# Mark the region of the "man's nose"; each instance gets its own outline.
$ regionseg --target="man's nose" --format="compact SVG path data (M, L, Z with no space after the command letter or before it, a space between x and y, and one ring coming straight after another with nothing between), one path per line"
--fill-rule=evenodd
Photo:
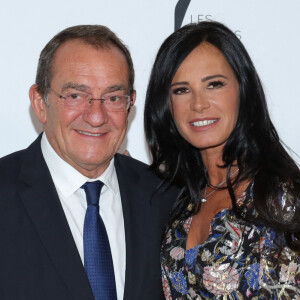
M91 101L88 108L84 111L83 115L83 119L92 126L94 127L98 127L108 122L108 116L106 108L104 103L100 99L96 99Z

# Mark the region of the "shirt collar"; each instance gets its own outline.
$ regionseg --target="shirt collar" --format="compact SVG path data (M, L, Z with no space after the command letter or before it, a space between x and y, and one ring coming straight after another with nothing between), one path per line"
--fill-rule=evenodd
M85 176L78 171L60 157L55 151L50 144L47 138L45 133L43 133L41 144L41 150L51 175L56 188L66 197L70 196L82 186L85 182L90 181L94 181L99 180L103 182L106 188L112 191L115 196L118 188L116 171L114 165L114 158L111 160L109 165L105 171L98 178L92 179Z

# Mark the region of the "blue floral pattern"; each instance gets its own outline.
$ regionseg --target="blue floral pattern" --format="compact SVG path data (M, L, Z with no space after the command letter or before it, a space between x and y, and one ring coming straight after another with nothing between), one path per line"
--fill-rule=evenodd
M300 256L287 247L284 235L266 226L247 223L243 220L231 209L221 211L213 218L208 239L202 244L190 249L186 250L186 241L192 219L182 220L176 220L168 230L163 242L161 252L162 276L165 298L169 300L229 299L263 299L300 300ZM242 208L253 216L258 217L253 205L253 189L254 183L252 182L236 204ZM283 185L282 201L287 205L285 196L287 190L285 185ZM288 216L282 215L287 219L291 218L291 206L285 210L290 214ZM190 211L192 203L186 208Z

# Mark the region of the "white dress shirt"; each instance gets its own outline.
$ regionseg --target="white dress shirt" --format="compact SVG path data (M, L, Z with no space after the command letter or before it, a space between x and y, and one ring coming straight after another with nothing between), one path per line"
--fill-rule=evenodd
M110 244L113 262L116 285L117 295L118 300L122 300L124 292L126 255L124 222L123 215L122 206L119 188L116 172L114 165L114 159L112 159L108 167L100 177L92 180L83 175L62 159L54 150L48 141L44 132L41 142L41 147L43 155L52 177L67 220L82 261L84 264L83 237L84 220L87 207L86 196L84 190L80 188L85 182L98 180L102 181L104 185L101 191L100 200L100 213L106 228Z

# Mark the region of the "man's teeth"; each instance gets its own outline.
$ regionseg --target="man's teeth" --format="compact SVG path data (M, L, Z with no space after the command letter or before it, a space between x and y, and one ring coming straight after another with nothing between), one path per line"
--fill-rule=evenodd
M92 133L86 132L78 130L79 133L90 136L100 136L104 134L98 133L94 133L96 134Z
M212 120L206 120L194 122L191 124L196 127L200 127L209 125L217 121L216 119Z

